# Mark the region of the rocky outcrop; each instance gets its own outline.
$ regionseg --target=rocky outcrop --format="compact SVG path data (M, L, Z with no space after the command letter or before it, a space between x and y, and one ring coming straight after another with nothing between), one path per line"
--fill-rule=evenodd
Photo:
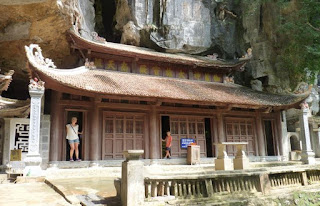
M5 71L12 69L16 70L15 79L27 79L25 68L25 55L23 51L23 46L32 43L40 44L47 56L51 57L58 66L66 68L76 66L79 62L79 55L69 48L66 32L72 27L84 37L93 40L96 36L94 29L99 27L98 33L105 28L108 40L141 46L155 49L165 52L198 54L203 55L214 54L223 59L234 59L243 56L248 48L253 48L252 60L247 64L245 72L235 75L235 82L249 86L252 81L254 89L277 93L290 92L286 68L283 68L277 47L283 41L277 33L277 24L279 13L279 7L273 2L258 1L206 0L119 0L112 1L94 0L5 0L0 2L0 28L0 68ZM281 12L292 12L295 0L291 2L293 6ZM95 8L98 9L98 18L95 19ZM104 21L103 17L108 17L108 21ZM110 38L113 34L115 38Z
M178 1L166 0L137 0L133 1L121 0L117 0L117 11L115 16L116 24L115 29L123 32L123 26L129 21L133 21L143 34L142 36L141 45L147 47L151 46L148 41L152 41L155 48L159 50L164 49L168 52L199 53L209 50L213 51L221 56L233 57L235 52L235 33L236 29L235 18L224 12L234 9L232 1L228 1L221 13L218 8L220 4L215 1L207 0L200 1L196 0L182 0Z
M14 84L16 85L12 97L17 98L24 98L29 95L26 86L29 80L27 72L25 67L26 63L26 59L24 50L24 46L32 43L36 43L40 45L45 53L44 55L51 57L58 66L63 68L73 67L78 64L79 59L79 55L71 52L66 33L75 24L75 13L78 12L79 16L84 18L80 19L81 29L88 32L93 31L94 25L94 14L93 1L85 0L36 0L11 0L9 1L0 1L0 28L2 28L0 31L0 69L5 72L11 69L15 70ZM19 93L20 97L15 96ZM74 7L76 4L77 8Z
M1 33L0 34L0 42L7 41L12 41L21 39L25 39L29 38L29 34L30 30L31 22L15 22L17 23L12 23L8 25L5 27L3 32Z

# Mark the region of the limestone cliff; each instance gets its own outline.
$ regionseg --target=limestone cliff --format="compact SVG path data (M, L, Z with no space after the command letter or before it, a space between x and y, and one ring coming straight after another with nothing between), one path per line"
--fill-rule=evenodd
M81 35L90 39L94 30L109 41L128 43L122 35L131 35L140 41L130 41L141 46L155 49L162 52L183 53L188 53L200 55L206 55L216 53L220 59L234 59L243 56L248 48L253 48L253 58L247 66L245 71L236 75L235 82L251 87L250 83L259 90L281 93L286 91L290 84L286 71L280 64L278 48L283 41L277 32L276 26L280 10L271 0L268 4L263 1L206 0L95 0L0 0L0 7L0 68L4 71L14 69L16 73L13 84L17 86L14 92L22 91L28 79L25 67L26 60L23 46L32 43L40 44L45 56L51 57L57 66L66 68L77 66L81 60L81 55L75 50L71 48L67 40L67 32L71 27L76 27Z
M281 44L281 38L277 30L277 25L279 18L280 9L278 5L271 1L244 1L222 0L181 0L177 1L171 0L116 0L114 4L97 0L95 4L103 6L97 7L97 17L100 21L97 24L97 29L99 33L103 35L108 30L106 38L112 41L119 41L124 31L123 28L129 21L133 21L140 34L139 38L140 46L152 48L162 52L185 53L204 55L215 53L222 59L234 59L243 56L248 48L253 48L253 56L252 61L248 64L245 72L236 74L236 82L248 86L252 83L254 88L275 93L279 93L288 92L289 85L289 81L286 68L281 67L278 48ZM113 21L108 20L108 24L105 23L104 13L111 13L110 8L114 8Z

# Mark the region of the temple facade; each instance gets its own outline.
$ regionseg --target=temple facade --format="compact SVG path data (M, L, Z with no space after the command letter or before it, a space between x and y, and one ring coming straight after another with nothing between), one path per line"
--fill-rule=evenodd
M215 157L217 152L214 144L220 142L247 142L246 151L249 157L254 158L282 157L288 160L290 141L286 134L286 121L283 111L290 108L299 108L299 105L309 94L291 95L279 95L256 91L233 83L232 74L237 71L242 71L250 58L246 57L229 62L210 57L202 57L162 53L127 45L106 42L102 39L88 40L83 38L75 32L69 32L72 48L79 50L85 62L85 66L72 69L58 69L51 60L43 57L39 46L33 44L26 48L30 77L40 79L46 83L44 111L50 115L50 138L49 161L63 161L68 160L68 146L65 135L65 126L73 116L77 116L80 129L83 133L80 153L81 159L94 161L98 160L123 159L123 150L138 149L144 149L144 159L158 159L163 157L164 149L163 140L167 131L171 131L173 139L172 150L172 157L185 157L187 150L180 144L186 139L191 139L201 146L201 157ZM232 146L228 146L227 150L230 155L234 155L236 149Z

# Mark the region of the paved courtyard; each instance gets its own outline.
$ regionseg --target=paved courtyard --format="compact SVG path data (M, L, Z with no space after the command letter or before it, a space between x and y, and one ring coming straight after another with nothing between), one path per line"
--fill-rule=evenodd
M66 206L70 205L61 195L56 192L46 184L42 182L35 182L33 183L29 183L15 184L11 183L5 184L0 184L0 205L7 206L42 206L46 205L53 206Z

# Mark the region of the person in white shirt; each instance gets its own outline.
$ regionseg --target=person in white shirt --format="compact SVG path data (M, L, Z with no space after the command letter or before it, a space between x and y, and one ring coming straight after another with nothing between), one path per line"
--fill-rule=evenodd
M81 159L79 159L79 152L78 148L80 141L78 135L83 133L81 132L79 132L79 125L75 123L77 123L77 117L72 117L71 122L71 124L67 124L66 127L66 131L67 133L66 140L67 138L70 146L70 161L74 161L73 159L73 155L75 152L76 160L77 161L81 161Z

